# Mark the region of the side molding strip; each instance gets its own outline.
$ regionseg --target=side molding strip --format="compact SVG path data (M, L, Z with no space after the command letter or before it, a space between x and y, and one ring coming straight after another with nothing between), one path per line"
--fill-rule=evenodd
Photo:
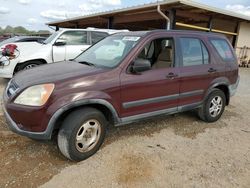
M163 102L171 100L174 100L179 98L179 95L177 94L174 95L164 96L152 98L140 100L134 101L123 103L123 107L126 108L128 108L140 106L153 103Z
M174 100L182 98L190 97L199 95L203 94L204 90L194 90L196 91L186 92L184 93L171 95L158 97L146 99L133 101L129 102L126 102L122 104L124 106L122 107L126 109L130 108L144 105L149 104L155 103L164 102L172 100Z
M150 118L162 115L168 115L173 114L179 112L187 111L193 109L198 108L202 105L202 101L195 103L173 108L165 109L157 111L145 113L137 115L127 117L123 118L121 118L121 122L115 125L116 126L120 126L128 124L142 120L150 119Z
M77 107L82 105L95 104L100 104L106 106L111 112L113 116L115 124L120 122L120 119L114 107L107 101L103 99L85 99L87 100L83 100L75 101L65 106L64 106L55 112L52 116L48 124L48 126L45 132L48 136L48 138L51 138L54 126L55 126L55 123L60 116L62 114L66 111L74 107Z

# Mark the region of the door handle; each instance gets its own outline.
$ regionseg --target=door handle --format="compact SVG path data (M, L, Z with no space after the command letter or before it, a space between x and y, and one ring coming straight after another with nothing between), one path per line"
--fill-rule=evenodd
M170 72L172 73L170 73L167 75L166 76L167 79L173 79L177 77L178 77L178 75L174 73Z
M211 73L217 72L217 70L213 68L209 68L208 72Z

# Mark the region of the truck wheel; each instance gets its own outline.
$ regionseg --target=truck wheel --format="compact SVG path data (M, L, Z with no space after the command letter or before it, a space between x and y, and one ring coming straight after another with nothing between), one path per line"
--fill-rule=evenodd
M44 63L40 61L31 61L29 62L23 63L19 65L18 64L17 71L14 73L21 71L22 70L26 70L40 65Z
M206 122L214 122L218 120L220 118L224 111L226 102L226 98L224 92L218 89L213 89L212 91L204 102L201 108L198 109L198 115L200 118L202 120Z
M67 116L63 122L58 134L57 140L58 142L58 146L62 154L69 159L75 161L79 161L84 160L96 153L100 147L104 140L107 126L107 122L103 114L99 111L93 108L84 108L72 112Z

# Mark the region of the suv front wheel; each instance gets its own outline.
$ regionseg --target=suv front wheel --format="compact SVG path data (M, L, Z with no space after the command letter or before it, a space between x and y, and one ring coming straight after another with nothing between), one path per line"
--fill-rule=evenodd
M103 142L105 136L106 130L107 122L103 114L99 111L93 108L84 108L72 112L67 116L63 122L58 134L58 146L62 154L70 160L79 161L86 159L96 153L100 147Z
M212 90L212 91L204 102L201 108L198 109L198 115L200 118L201 119L206 122L214 122L218 120L220 118L224 111L226 102L226 98L224 92L216 88Z

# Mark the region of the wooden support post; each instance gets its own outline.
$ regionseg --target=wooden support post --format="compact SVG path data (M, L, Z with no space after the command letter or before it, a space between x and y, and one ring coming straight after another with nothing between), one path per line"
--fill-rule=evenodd
M113 17L109 17L108 20L108 29L113 29L113 19L114 21Z
M237 47L236 44L238 35L234 35L233 38L232 45L235 49ZM240 23L241 22L237 22L235 29L235 31L234 32L238 34Z
M175 29L176 25L176 9L172 9L168 11L169 13L170 23L171 21L170 25L170 29Z
M213 18L214 17L210 16L209 19L207 27L209 28L209 32L213 31L212 30L213 22L212 24Z

